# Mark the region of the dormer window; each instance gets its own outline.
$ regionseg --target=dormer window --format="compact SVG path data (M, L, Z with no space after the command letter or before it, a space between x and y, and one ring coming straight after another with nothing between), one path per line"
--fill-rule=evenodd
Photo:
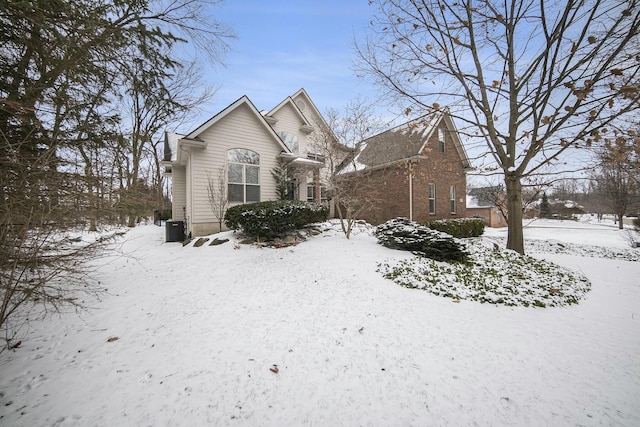
M299 150L298 136L290 132L282 131L279 135L286 147L293 153L297 154Z

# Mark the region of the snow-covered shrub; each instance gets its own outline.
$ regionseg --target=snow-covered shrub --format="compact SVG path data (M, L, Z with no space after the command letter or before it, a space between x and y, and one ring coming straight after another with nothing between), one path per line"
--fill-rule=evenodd
M450 235L427 227L419 224L406 218L396 218L378 226L375 233L379 243L388 248L406 250L431 259L439 261L458 262L465 262L468 255L463 244Z
M417 257L406 260L392 260L378 264L378 270L385 277L404 287L424 290L436 295L457 300L469 300L500 305L534 307L549 307L576 304L590 291L591 284L585 276L547 261L521 255L514 251L508 250L495 251L487 249L480 241L472 240L467 245L470 262L463 264L450 264Z
M462 238L479 237L484 233L485 223L483 219L477 218L456 218L458 219L453 219L429 221L421 224L427 227L436 230L446 233L456 238Z
M226 210L224 222L227 227L233 230L241 230L249 236L257 237L272 238L292 230L299 229L309 224L326 221L328 216L328 207L299 201L268 201L234 206Z

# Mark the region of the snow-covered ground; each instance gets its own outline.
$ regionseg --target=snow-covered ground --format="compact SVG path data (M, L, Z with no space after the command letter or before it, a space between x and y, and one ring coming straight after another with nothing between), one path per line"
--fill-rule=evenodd
M581 304L558 308L508 307L453 300L396 285L375 271L379 262L412 256L377 245L374 237L362 230L347 241L337 230L329 230L296 246L276 249L237 244L232 232L218 235L232 240L219 246L183 247L178 243L164 243L164 227L142 226L131 230L111 254L98 262L96 276L109 292L86 313L67 313L30 324L18 349L0 354L0 425L7 426L313 426L459 426L468 425L491 426L640 426L640 262L592 256L605 248L631 252L624 235L610 223L537 221L526 225L525 238L590 246L589 257L551 250L554 244L539 243L528 252L585 274L593 286ZM487 239L504 239L506 229L487 229Z

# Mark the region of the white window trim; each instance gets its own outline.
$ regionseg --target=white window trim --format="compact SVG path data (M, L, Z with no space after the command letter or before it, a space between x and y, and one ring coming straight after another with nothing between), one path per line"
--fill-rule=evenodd
M428 186L428 199L429 201L428 206L429 214L435 214L436 212L436 188L435 183L429 183ZM432 206L432 200L433 202L433 209L431 208Z
M439 148L440 152L445 153L446 151L446 134L445 129L439 127L438 130L438 138Z
M229 151L238 149L243 150L242 148L227 149L227 157L226 161L227 165L226 169L227 193L227 199L230 204L239 204L252 203L261 201L262 196L261 189L260 154L250 149L243 149L257 154L258 158L258 164L229 161ZM229 165L242 165L242 182L233 182L229 181ZM242 201L233 201L229 200L231 193L229 190L229 185L242 185ZM258 170L258 183L247 183L247 166L256 167ZM258 187L258 191L259 195L258 200L247 201L247 186Z
M454 185L450 186L450 213L454 214L457 213L456 193L456 190Z

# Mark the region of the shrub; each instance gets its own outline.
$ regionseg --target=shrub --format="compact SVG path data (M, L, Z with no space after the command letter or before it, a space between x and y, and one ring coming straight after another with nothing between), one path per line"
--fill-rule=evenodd
M484 232L485 226L484 220L479 218L459 218L461 219L437 220L423 223L422 225L432 229L446 233L456 238L480 237Z
M450 235L427 227L411 221L406 218L398 218L386 222L377 227L375 233L378 239L378 243L393 249L398 249L411 251L417 254L437 261L458 262L466 262L468 255L466 252L463 244L459 242Z
M299 229L308 224L326 221L328 216L328 207L297 201L268 201L234 206L227 209L224 219L226 227L233 230L241 230L246 234L253 237L259 237L272 238L292 230Z
M544 260L522 255L510 250L491 250L485 247L480 239L473 239L467 243L470 263L445 264L424 258L393 260L378 264L378 269L385 277L404 287L424 290L433 294L458 300L463 299L508 306L547 307L576 304L591 290L591 284L586 276Z

